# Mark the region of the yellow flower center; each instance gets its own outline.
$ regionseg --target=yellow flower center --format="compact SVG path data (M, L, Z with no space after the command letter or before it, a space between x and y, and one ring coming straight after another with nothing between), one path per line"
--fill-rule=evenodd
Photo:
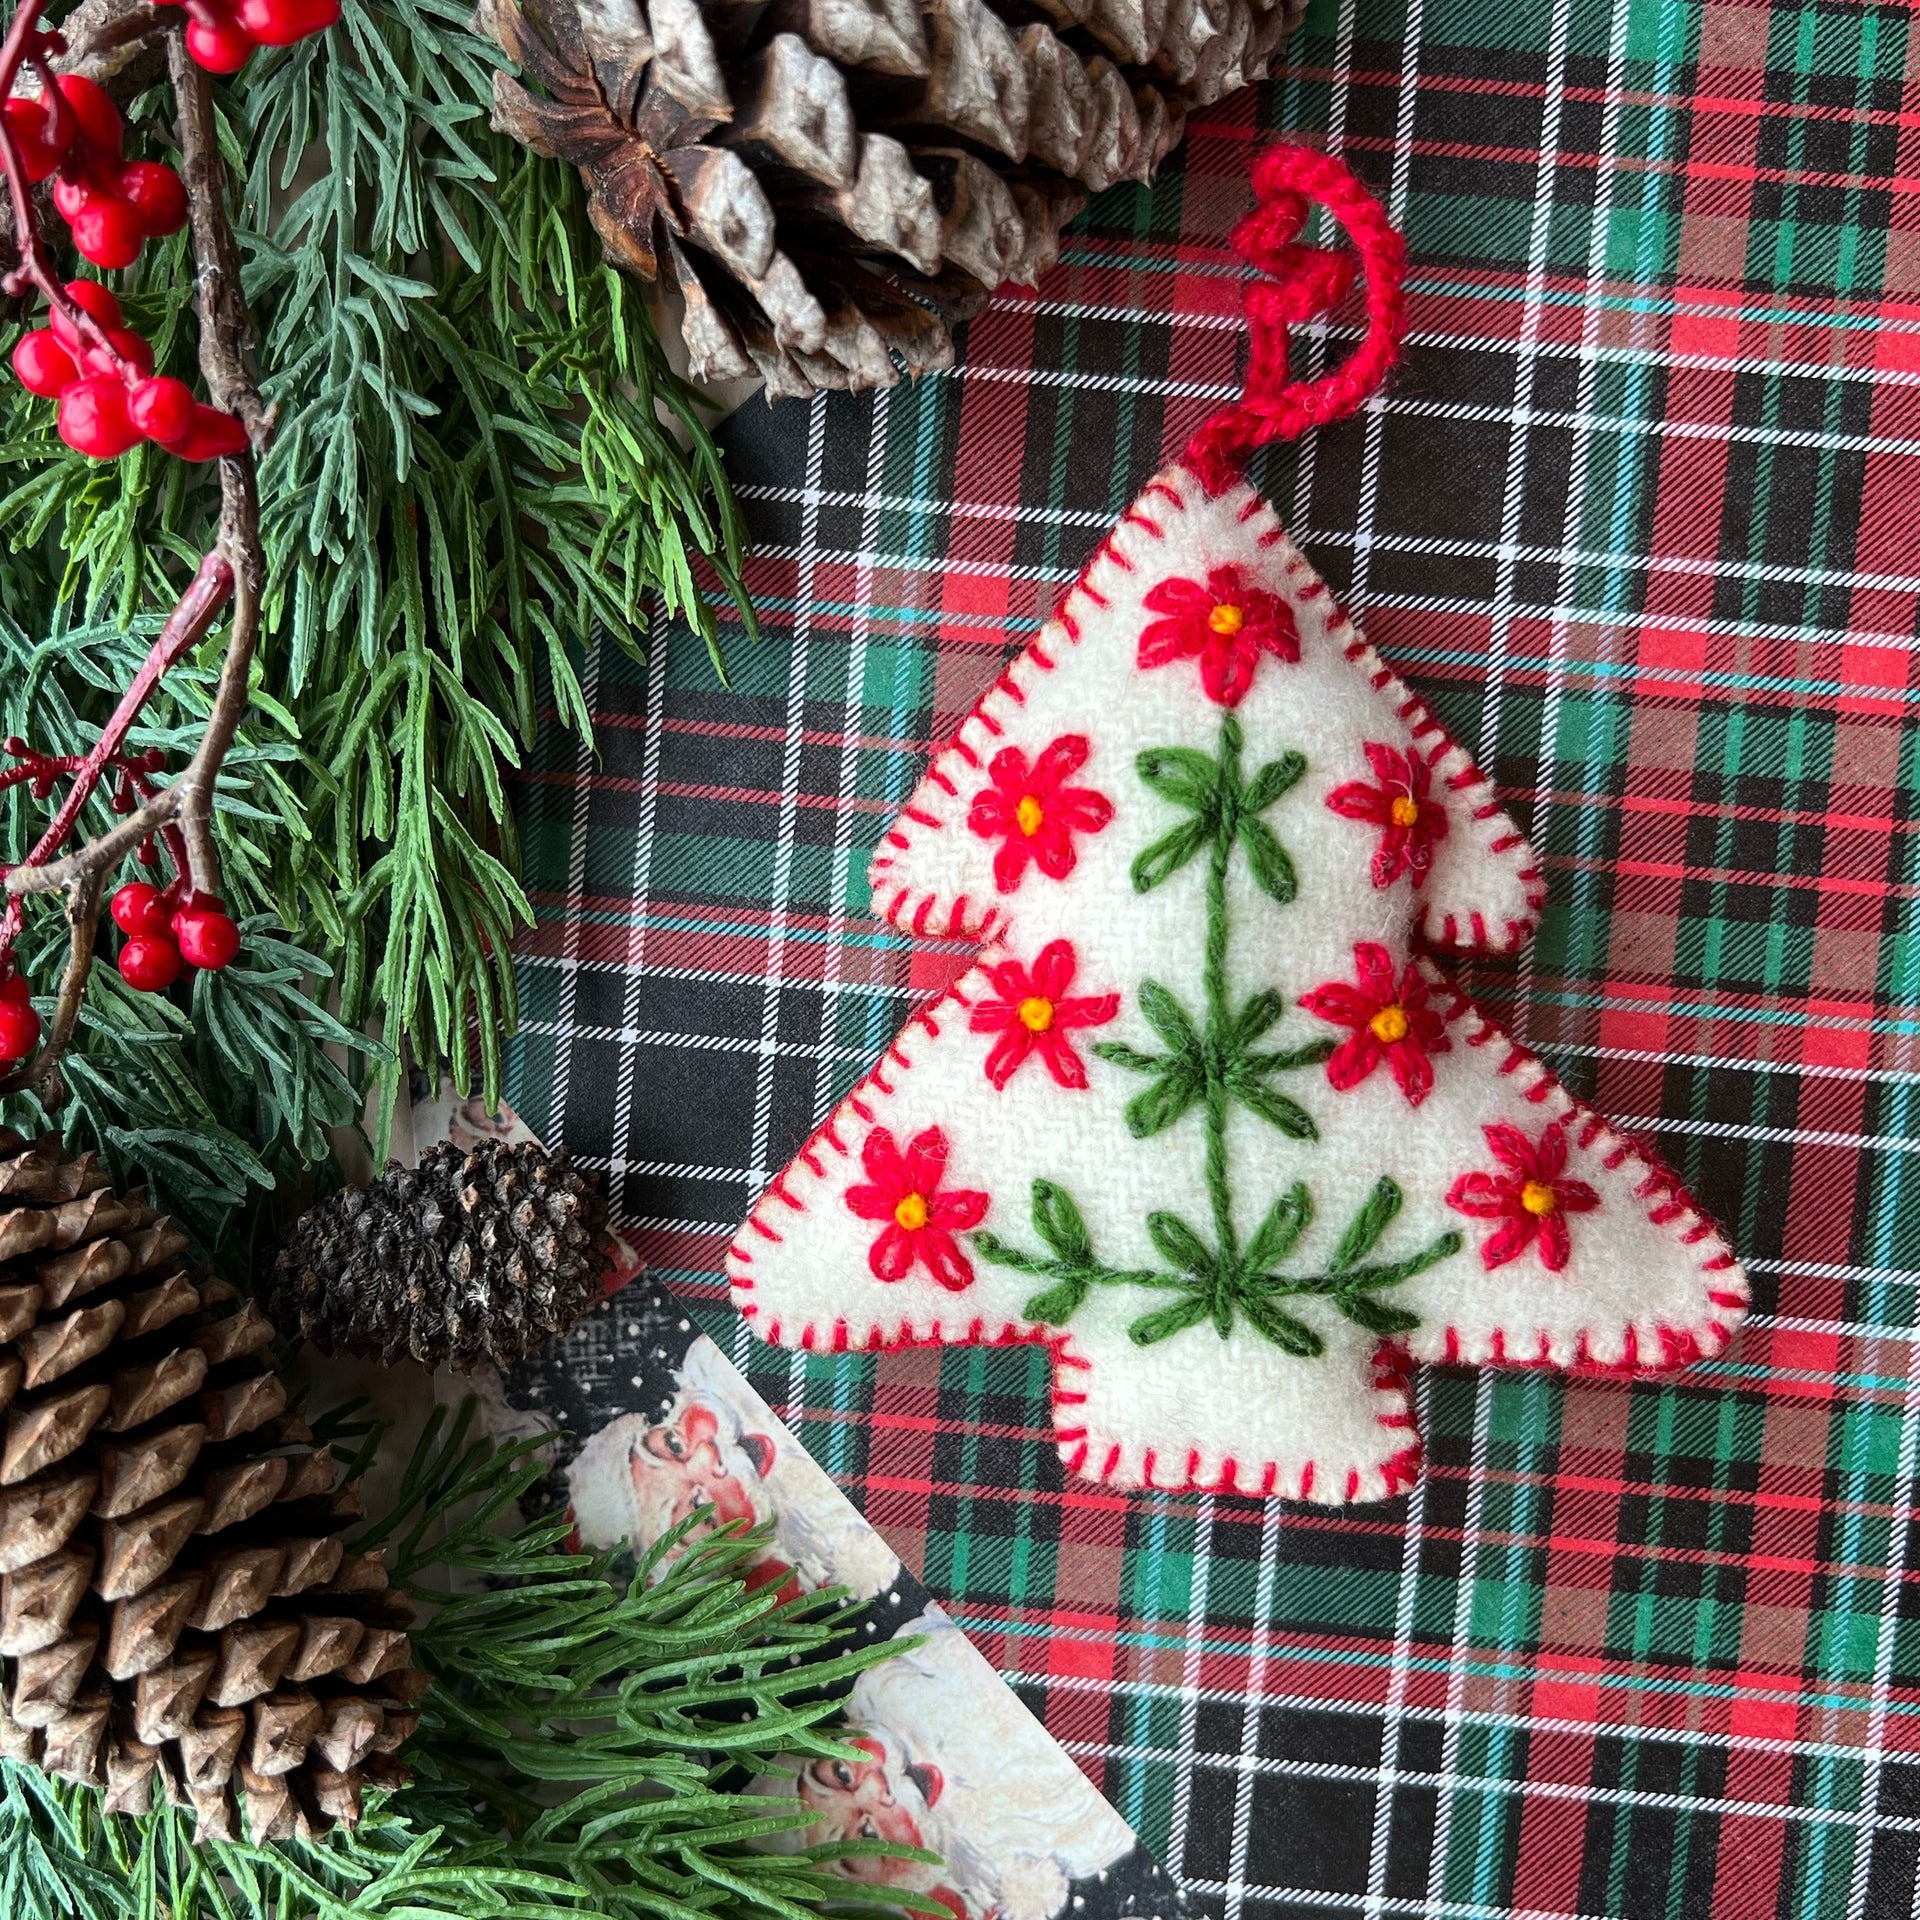
M896 1225L908 1232L915 1232L925 1227L928 1219L928 1207L925 1198L917 1192L908 1192L897 1204L894 1211Z
M1393 823L1402 828L1410 828L1417 824L1420 814L1419 803L1407 795L1400 795L1391 802L1390 816Z
M1031 837L1038 831L1043 819L1043 811L1040 801L1031 794L1021 798L1015 810L1015 819L1020 832L1027 837Z
M1369 1022L1369 1028L1375 1038L1383 1044L1392 1044L1404 1039L1408 1031L1408 1020L1405 1012L1399 1005L1388 1005L1380 1009Z
M1214 605L1208 616L1208 625L1215 634L1229 639L1242 631L1246 616L1239 606L1229 603L1222 603Z
M1555 1211L1557 1201L1553 1188L1546 1183L1530 1180L1523 1184L1519 1195L1522 1206L1531 1215L1542 1216Z
M1045 1033L1052 1027L1055 1014L1054 1004L1049 1000L1037 995L1024 999L1018 1009L1018 1017L1023 1026L1035 1034Z

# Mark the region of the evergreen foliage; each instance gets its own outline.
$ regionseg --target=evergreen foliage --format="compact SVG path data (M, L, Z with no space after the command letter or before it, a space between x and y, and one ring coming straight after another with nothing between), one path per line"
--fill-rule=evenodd
M502 773L532 741L543 685L564 725L588 723L574 662L591 635L638 647L647 592L718 645L700 568L742 609L741 526L694 391L671 373L636 288L602 263L575 170L533 157L487 125L497 52L468 29L462 0L348 0L332 32L254 59L218 92L264 390L280 420L260 481L270 580L250 735L224 783L219 843L234 911L270 916L329 972L341 1023L379 1022L386 1105L397 1090L403 1049L493 1096L517 1009L508 947L530 915ZM10 690L37 660L46 701L97 727L114 693L103 677L152 609L169 606L212 533L217 496L209 475L144 446L114 462L90 462L57 439L51 407L8 382L0 443L7 484L0 501L0 672ZM190 263L180 235L119 277L130 323L152 338L162 370L194 378ZM123 1057L169 1016L95 984L88 1060ZM279 1130L298 1140L333 1122L332 1083L290 1073ZM159 155L169 146L164 90L136 103L130 117ZM0 858L19 857L19 803L8 813ZM168 687L178 722L204 694ZM198 657L217 662L218 631Z
M0 1889L10 1920L559 1920L810 1920L823 1904L945 1914L918 1896L860 1886L826 1871L829 1861L858 1854L929 1858L879 1841L769 1854L753 1844L808 1823L798 1801L735 1790L796 1756L853 1757L834 1732L835 1690L901 1643L852 1645L843 1594L832 1590L782 1605L768 1587L749 1594L742 1575L765 1540L743 1532L661 1542L616 1582L607 1556L565 1552L565 1518L498 1531L540 1473L527 1443L497 1448L474 1435L471 1403L450 1421L437 1409L415 1453L393 1514L355 1544L387 1546L393 1575L432 1611L413 1637L417 1657L436 1675L406 1754L414 1782L370 1803L358 1829L285 1845L193 1841L193 1815L165 1806L138 1819L102 1814L97 1793L0 1761ZM449 1575L472 1589L448 1598Z
M242 954L228 969L196 975L188 1001L130 990L109 962L96 963L75 1041L61 1063L69 1101L51 1116L28 1094L9 1101L7 1118L29 1132L56 1125L74 1142L99 1149L122 1190L144 1182L204 1245L242 1262L256 1202L328 1155L326 1128L352 1125L362 1106L350 1072L385 1052L324 1009L328 962L290 937L271 910L244 919ZM0 613L0 729L56 754L84 751L144 655L159 622L155 614L69 626L57 607L38 639ZM299 753L272 701L259 700L222 768L216 812L229 885L242 897L266 892L259 877L300 820ZM132 746L191 751L210 701L219 652L170 672L132 735ZM29 914L18 952L27 978L43 988L58 978L66 947L65 919L51 910ZM18 860L44 825L47 802L16 786L0 797L0 859ZM104 798L97 795L80 821L82 831L100 832L114 823Z

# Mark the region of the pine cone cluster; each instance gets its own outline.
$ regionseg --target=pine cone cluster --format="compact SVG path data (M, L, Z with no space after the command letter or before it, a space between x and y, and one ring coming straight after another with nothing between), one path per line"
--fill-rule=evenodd
M577 164L590 188L590 213L611 259L650 280L666 265L684 301L683 331L696 378L763 377L770 397L895 384L897 359L911 373L952 363L951 326L977 312L1002 281L1030 284L1057 257L1060 230L1094 192L1123 179L1144 180L1181 136L1187 111L1263 77L1305 0L646 0L499 0L480 0L473 23L519 63L520 78L496 74L494 124L535 151Z
M270 1322L209 1273L188 1269L185 1237L135 1195L119 1199L96 1161L0 1128L0 1679L0 1752L63 1778L104 1787L110 1810L141 1813L158 1791L197 1812L202 1837L233 1834L238 1788L255 1838L282 1838L358 1818L363 1784L395 1784L426 1676L409 1666L408 1604L390 1589L378 1557L345 1551L340 1535L361 1513L330 1452L314 1447L272 1362Z
M346 1352L390 1363L409 1356L425 1365L511 1364L572 1324L601 1294L609 1244L604 1200L596 1180L536 1143L490 1140L470 1150L442 1142L411 1169L395 1165L377 1182L332 1196L297 1222L260 1297L269 1315L290 1336L312 1339L324 1353Z

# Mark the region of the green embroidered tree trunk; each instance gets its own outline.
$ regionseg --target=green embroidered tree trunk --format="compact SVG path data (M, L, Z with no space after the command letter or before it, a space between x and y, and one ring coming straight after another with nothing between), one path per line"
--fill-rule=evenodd
M1305 1296L1327 1297L1344 1317L1379 1335L1405 1333L1418 1324L1416 1316L1375 1296L1459 1251L1461 1235L1449 1231L1399 1260L1368 1259L1402 1207L1402 1191L1389 1177L1380 1179L1344 1231L1324 1270L1301 1275L1279 1272L1315 1217L1309 1188L1298 1182L1277 1197L1243 1247L1236 1224L1226 1121L1234 1102L1293 1139L1316 1140L1317 1131L1307 1111L1269 1084L1271 1074L1324 1063L1332 1041L1272 1052L1254 1048L1286 1011L1280 994L1268 988L1231 1010L1227 974L1230 933L1226 880L1237 847L1256 885L1278 904L1290 904L1298 891L1294 864L1263 816L1306 772L1305 757L1292 751L1242 777L1243 730L1234 714L1226 713L1216 757L1183 746L1147 749L1135 761L1141 783L1191 816L1137 855L1130 872L1135 891L1152 892L1205 852L1204 1027L1158 980L1141 981L1139 1011L1168 1050L1155 1055L1112 1041L1093 1049L1100 1057L1149 1079L1124 1112L1135 1138L1156 1136L1200 1107L1213 1245L1176 1213L1159 1209L1147 1215L1147 1234L1166 1268L1121 1270L1097 1260L1081 1211L1064 1188L1040 1178L1032 1184L1032 1221L1047 1254L1029 1253L984 1230L973 1241L984 1260L1053 1281L1022 1308L1026 1319L1065 1326L1096 1287L1134 1286L1172 1293L1175 1299L1133 1321L1128 1332L1136 1345L1147 1346L1210 1320L1223 1340L1241 1317L1271 1343L1304 1358L1324 1351L1322 1336L1278 1302Z

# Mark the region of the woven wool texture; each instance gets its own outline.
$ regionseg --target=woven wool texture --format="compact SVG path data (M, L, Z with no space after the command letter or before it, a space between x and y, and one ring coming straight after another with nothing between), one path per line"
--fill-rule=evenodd
M1332 1503L1391 1496L1418 1470L1412 1411L1396 1365L1408 1357L1639 1370L1719 1354L1746 1309L1746 1282L1724 1243L1674 1183L1410 955L1411 932L1471 950L1517 948L1531 932L1542 892L1537 861L1471 762L1355 631L1255 492L1239 483L1213 493L1178 462L1154 479L1101 543L1056 616L983 698L883 836L871 869L875 912L902 929L990 939L983 961L911 1022L757 1202L728 1257L736 1304L762 1338L802 1349L1047 1341L1059 1453L1071 1471L1118 1485L1271 1493ZM1390 1276L1349 1306L1301 1289L1345 1269ZM1348 1255L1342 1230L1383 1196L1393 1218ZM1094 1258L1146 1280L1071 1284ZM1222 1086L1199 1090L1205 1054L1232 1056ZM1010 1266L1007 1247L1054 1270Z
M543 1135L608 1172L623 1224L691 1309L1216 1920L1582 1913L1771 1920L1909 1912L1920 1845L1920 1646L1912 1611L1920 1315L1913 945L1914 498L1920 487L1920 279L1908 182L1920 177L1920 37L1903 7L1360 4L1311 11L1284 82L1199 120L1163 182L1096 203L1035 295L1006 295L971 327L956 374L871 401L746 410L728 425L730 465L755 519L764 641L729 633L733 690L717 690L697 641L663 632L647 668L605 648L591 662L598 757L546 740L519 789L541 925L521 968L529 1013L510 1096ZM809 1357L755 1342L728 1303L723 1255L750 1203L917 1007L974 964L974 941L916 942L869 914L870 854L940 743L1069 589L1085 557L1163 459L1240 381L1242 264L1227 246L1257 139L1310 132L1354 163L1408 234L1410 338L1396 382L1366 416L1256 464L1255 477L1317 572L1490 778L1541 857L1549 897L1525 951L1447 970L1581 1097L1656 1146L1747 1260L1756 1304L1729 1353L1660 1384L1433 1366L1413 1377L1426 1471L1398 1500L1340 1511L1227 1495L1116 1493L1067 1476L1054 1451L1046 1353L1028 1347Z

